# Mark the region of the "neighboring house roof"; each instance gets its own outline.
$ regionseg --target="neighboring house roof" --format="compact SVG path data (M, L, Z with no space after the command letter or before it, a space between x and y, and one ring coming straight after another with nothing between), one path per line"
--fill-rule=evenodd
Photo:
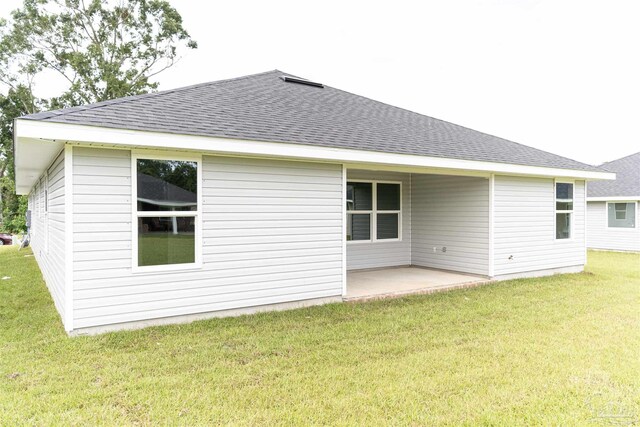
M617 197L615 198L628 197L633 200L637 199L640 200L640 152L600 165L601 169L616 173L616 181L601 181L589 183L587 192L589 197Z
M117 99L94 104L28 115L21 119L113 128L274 142L279 142L350 149L532 166L603 172L596 167L437 119L383 103L327 86L320 87L284 81L281 77L291 75L276 70L233 79L212 82L160 92Z
M138 173L137 178L138 184L142 183L145 185L138 185L138 192L137 196L139 201L152 204L159 206L172 207L180 207L193 206L197 205L197 197L196 193L184 189L155 177L146 174Z

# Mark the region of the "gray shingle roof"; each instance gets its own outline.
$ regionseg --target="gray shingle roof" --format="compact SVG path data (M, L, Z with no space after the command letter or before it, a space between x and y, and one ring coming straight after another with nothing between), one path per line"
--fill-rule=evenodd
M589 197L627 197L640 200L640 152L603 164L599 168L616 173L616 181L600 181L589 183L587 192Z
M598 168L497 137L380 102L327 86L322 88L283 81L280 77L289 74L275 70L269 72L149 94L122 98L94 104L24 116L23 119L127 129L301 144L416 155L592 171L601 171Z

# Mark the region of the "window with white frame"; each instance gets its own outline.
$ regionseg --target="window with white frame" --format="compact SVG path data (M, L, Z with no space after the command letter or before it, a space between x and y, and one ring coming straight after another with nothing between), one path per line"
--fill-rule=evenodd
M572 234L573 204L573 199L574 187L573 183L569 183L557 182L555 185L555 200L556 222L556 239L570 239Z
M347 218L347 233L346 240L351 241L380 241L399 240L401 233L401 184L393 182L359 181L348 181L347 186L346 198Z
M635 228L636 214L636 202L607 202L608 227L615 228Z
M198 196L200 189L200 160L177 160L161 158L134 156L133 163L135 167L135 180L134 193L135 207L134 266L155 269L161 266L188 267L199 263L199 227L198 222L201 209Z

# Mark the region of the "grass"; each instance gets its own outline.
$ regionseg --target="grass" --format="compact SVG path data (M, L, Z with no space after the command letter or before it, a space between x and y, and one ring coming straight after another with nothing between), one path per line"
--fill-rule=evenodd
M640 255L591 251L587 273L504 282L474 289L357 304L337 304L285 312L263 314L70 339L65 334L33 258L7 247L0 249L0 275L12 278L0 281L0 425L126 425L297 424L526 425L600 425L640 423Z
M170 263L174 264L191 263L195 262L195 254L194 235L184 234L173 235L165 232L157 233L141 234L139 240L139 266L161 265Z

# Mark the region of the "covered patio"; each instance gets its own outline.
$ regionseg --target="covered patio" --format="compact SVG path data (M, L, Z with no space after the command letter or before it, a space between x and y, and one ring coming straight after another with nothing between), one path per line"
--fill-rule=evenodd
M347 273L347 293L344 299L348 301L364 300L435 292L453 289L477 286L489 282L488 278L480 276L420 267L412 266L401 266L403 267L380 268L364 270L351 271Z
M489 282L489 176L465 176L357 169L348 169L346 183L346 264L347 274L345 300L362 300L432 292L476 285Z

